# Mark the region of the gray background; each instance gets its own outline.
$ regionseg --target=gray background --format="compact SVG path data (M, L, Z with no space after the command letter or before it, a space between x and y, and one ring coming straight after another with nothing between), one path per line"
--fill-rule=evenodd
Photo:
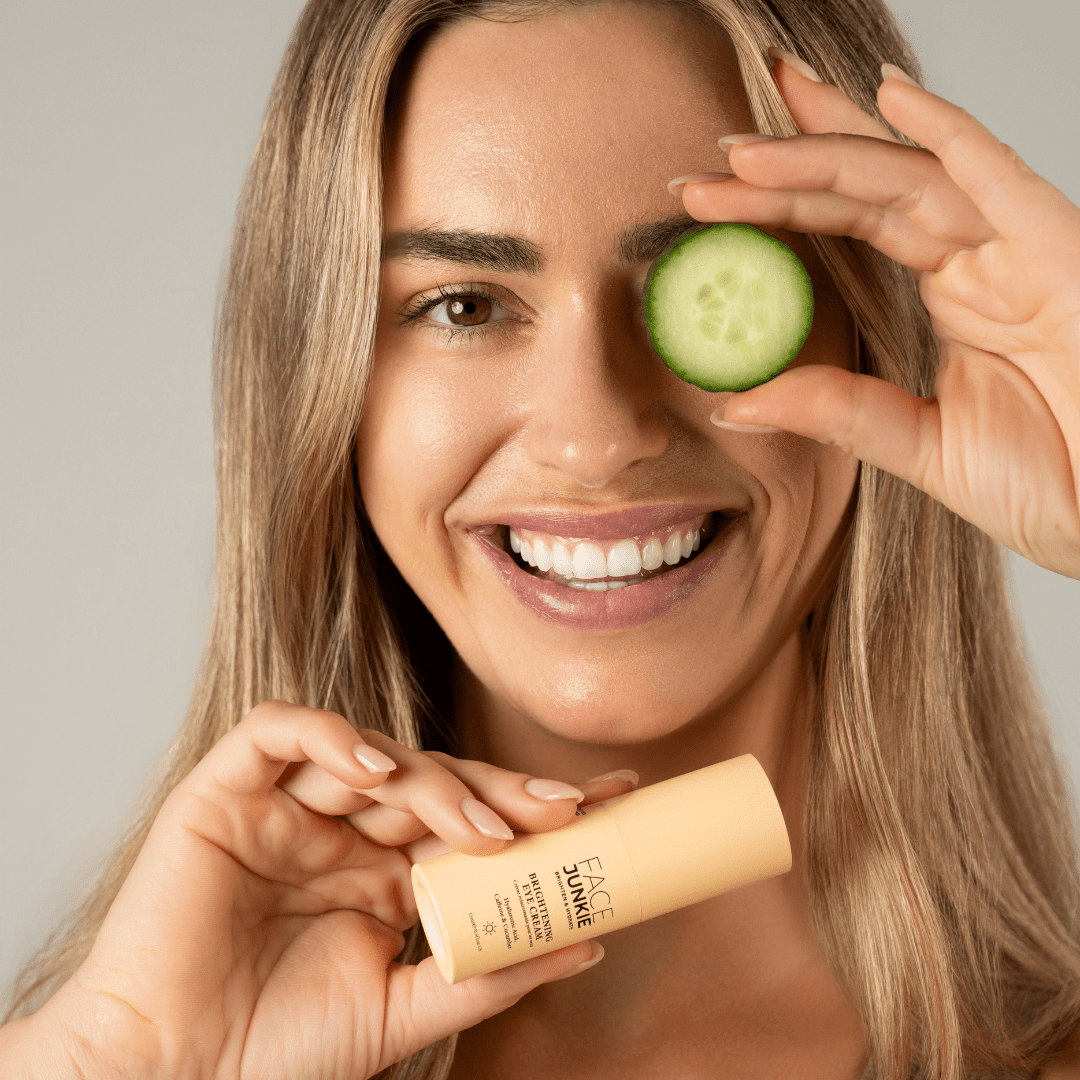
M183 717L207 623L214 526L208 362L214 303L236 199L272 79L300 5L299 0L111 0L8 1L3 13L4 209L2 452L2 738L4 783L0 788L0 982L5 982L76 896L122 830L146 775ZM1080 202L1080 152L1075 120L1080 84L1074 49L1080 27L1076 0L903 0L893 6L924 60L932 88L969 109L1072 198ZM1013 558L1017 590L1032 655L1074 774L1080 780L1080 585Z

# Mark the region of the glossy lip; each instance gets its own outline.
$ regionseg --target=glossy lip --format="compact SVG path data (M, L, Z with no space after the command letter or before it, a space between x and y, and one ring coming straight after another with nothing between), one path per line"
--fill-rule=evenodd
M470 534L509 590L529 610L543 620L565 628L583 631L620 631L657 619L697 595L708 577L723 563L733 540L746 528L746 514L737 512L693 561L650 579L622 589L599 592L579 590L534 576L519 568L495 537L496 526L470 530ZM638 535L652 528L684 521L701 513L718 512L714 506L702 511L682 505L675 511L679 516L670 518L671 507L657 518L658 508L609 515L601 527L601 518L568 515L559 521L559 529L586 524L582 538L612 539ZM555 516L522 514L499 522L537 531L554 532ZM633 531L604 533L595 530L599 527L611 528L615 517L619 528L629 528Z
M640 536L683 523L697 517L717 511L716 503L699 504L671 503L597 514L551 511L511 512L506 515L491 519L501 525L577 540L615 540Z

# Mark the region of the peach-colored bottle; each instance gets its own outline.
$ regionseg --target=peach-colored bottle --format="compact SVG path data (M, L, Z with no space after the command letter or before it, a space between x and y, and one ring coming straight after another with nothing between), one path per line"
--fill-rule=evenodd
M765 771L752 755L747 754L578 810L575 821L553 832L521 835L499 853L479 858L454 851L414 865L411 879L421 919L440 971L452 983L648 919L791 869L791 850L782 813Z

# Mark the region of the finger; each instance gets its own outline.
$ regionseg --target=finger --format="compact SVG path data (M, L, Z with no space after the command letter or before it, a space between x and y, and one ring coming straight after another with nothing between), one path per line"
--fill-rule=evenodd
M455 758L438 752L429 752L429 756L468 785L478 798L491 807L516 831L543 832L560 827L571 820L585 794L578 787L560 781L502 769L481 761Z
M589 805L625 794L635 789L639 783L638 774L632 770L623 769L609 772L596 777L589 781L579 783L575 786L584 794L578 806ZM450 846L438 837L429 833L406 845L406 852L412 862L420 862L452 850Z
M302 805L317 813L333 816L339 816L351 813L371 804L371 799L362 792L348 786L312 762L303 762L279 787Z
M453 850L444 840L428 832L426 835L404 846L403 850L411 863L422 862Z
M568 824L584 794L579 789L559 781L533 777L528 774L507 771L483 762L459 759L439 752L426 752L427 757L460 779L480 802L492 809L513 831L544 832ZM429 830L422 821L380 803L348 816L348 821L374 842L395 846L405 845L424 835Z
M374 843L393 848L404 847L424 836L434 836L428 825L412 812L399 810L393 807L374 802L367 807L348 814L345 819L360 833ZM449 851L451 846L437 838Z
M849 236L869 243L893 259L916 270L934 270L963 247L939 239L925 231L905 214L827 191L770 190L757 187L738 179L719 182L687 182L682 190L686 211L698 220L712 222L731 221L812 234Z
M742 144L732 147L732 167L736 175L759 188L825 190L877 207L903 214L939 239L970 246L982 243L998 235L968 196L956 185L939 160L929 151L863 136L834 133L825 135L807 135Z
M495 811L476 798L472 790L456 776L430 755L405 747L386 736L374 731L363 731L364 740L394 760L398 766L381 785L366 792L379 805L412 815L457 850L479 855L498 850L514 836L510 827ZM361 822L365 814L375 820L374 806L359 811Z
M997 232L1006 237L1019 239L1041 230L1064 211L1067 221L1074 221L1068 211L1071 205L1062 193L1032 171L1011 148L1002 143L980 123L963 109L919 87L894 77L885 80L879 90L879 107L892 124L936 155L949 175L968 196Z
M751 390L732 395L724 405L720 421L725 427L733 424L762 425L777 428L836 447L934 494L931 472L941 448L940 414L935 401L916 398L890 382L824 365L811 365L787 370L773 380Z
M299 882L303 886L281 890L269 912L273 917L312 916L335 910L352 910L369 915L397 931L402 932L416 923L418 916L411 881L411 861L400 851L370 845L364 849L363 866L354 865L338 867Z
M379 1069L441 1038L474 1025L505 1010L539 985L585 971L599 962L605 954L601 945L591 942L582 942L512 966L451 985L443 979L432 957L414 967L392 965L388 980L383 1057Z
M793 118L801 131L808 134L843 132L896 142L895 138L888 128L862 110L839 89L827 83L811 79L787 59L792 55L777 49L770 49L769 53L776 61L773 70L774 78Z
M602 774L578 785L581 790L586 794L580 805L589 805L625 794L637 788L639 783L639 775L634 770L626 769L621 769Z
M372 750L343 717L337 714L278 701L269 701L258 706L220 740L195 768L188 778L190 788L209 782L240 795L265 794L273 787L290 762L312 761L348 788L369 789L384 782L390 771L374 771L361 762L361 757L380 765L397 766Z

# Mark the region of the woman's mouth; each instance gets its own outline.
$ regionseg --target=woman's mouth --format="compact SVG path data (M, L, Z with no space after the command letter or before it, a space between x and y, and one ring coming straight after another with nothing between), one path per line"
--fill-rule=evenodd
M641 534L617 539L596 539L562 536L518 527L500 526L495 536L519 568L546 581L581 591L602 592L621 589L651 580L691 561L716 534L725 522L723 514L716 512L696 516L680 523L650 529Z
M741 510L705 510L699 507L639 507L605 514L519 512L497 524L473 526L469 529L477 548L513 596L537 617L575 631L620 631L659 619L692 600L725 562L729 551L747 527L748 514Z

